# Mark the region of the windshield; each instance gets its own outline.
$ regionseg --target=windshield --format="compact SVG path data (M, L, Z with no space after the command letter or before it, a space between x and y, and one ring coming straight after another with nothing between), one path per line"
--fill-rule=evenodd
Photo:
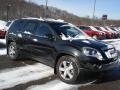
M75 26L71 24L63 23L59 24L61 23L57 24L50 24L51 26L55 31L61 38L63 40L69 40L80 39L84 39L91 38L89 36L85 34L85 33Z

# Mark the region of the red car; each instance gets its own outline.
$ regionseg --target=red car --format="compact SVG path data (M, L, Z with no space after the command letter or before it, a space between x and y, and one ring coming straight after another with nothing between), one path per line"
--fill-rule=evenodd
M106 33L106 38L108 39L112 39L113 37L112 33L108 31L104 28L99 26L96 26L95 28Z
M92 26L77 26L87 34L92 37L96 39L103 39L105 37L105 33L99 31L95 28Z
M5 38L6 30L5 32L4 28L6 24L6 22L1 20L0 21L0 38Z
M6 32L6 31L0 29L0 38L5 38Z

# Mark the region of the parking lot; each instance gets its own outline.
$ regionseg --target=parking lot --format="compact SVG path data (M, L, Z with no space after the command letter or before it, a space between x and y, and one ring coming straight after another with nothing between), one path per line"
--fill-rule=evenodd
M120 85L120 67L117 68L111 71L108 71L100 74L96 73L87 72L83 71L83 73L81 73L80 77L78 81L79 81L76 85L72 85L66 84L62 82L54 75L53 70L53 69L36 61L29 59L22 60L16 61L12 61L6 56L5 41L6 40L0 40L0 55L1 53L0 60L0 90L4 89L5 90L119 90L120 88L119 83ZM110 43L116 46L117 49L119 49L119 39L115 39L117 40L106 40L106 42Z

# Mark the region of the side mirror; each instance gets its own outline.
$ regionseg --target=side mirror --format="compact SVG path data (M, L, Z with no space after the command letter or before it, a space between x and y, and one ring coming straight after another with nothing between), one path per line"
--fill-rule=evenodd
M55 40L55 36L51 34L46 34L47 39L51 40L51 41Z

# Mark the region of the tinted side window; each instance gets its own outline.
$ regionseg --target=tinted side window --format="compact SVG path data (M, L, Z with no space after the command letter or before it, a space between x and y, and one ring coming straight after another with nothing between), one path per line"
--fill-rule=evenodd
M14 21L10 28L11 29L9 30L14 32L18 30L22 30L22 29L26 22L25 22L21 20L16 20L18 21Z
M34 22L31 22L27 23L27 24L24 28L25 31L30 31L28 32L33 33L34 32L37 25L38 24Z
M36 33L37 36L45 38L47 34L52 34L49 28L46 24L39 24L37 28Z

